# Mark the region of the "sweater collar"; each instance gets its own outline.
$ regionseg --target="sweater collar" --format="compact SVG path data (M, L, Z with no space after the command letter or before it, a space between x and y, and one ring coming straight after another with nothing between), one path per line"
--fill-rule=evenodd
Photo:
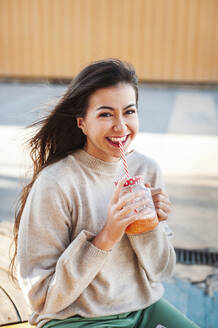
M89 154L83 149L79 149L73 154L77 160L81 162L84 165L97 172L102 172L102 173L114 176L118 174L119 172L122 173L123 169L123 164L121 159L115 162L106 162L95 157ZM126 155L127 156L131 155L130 154L130 153Z

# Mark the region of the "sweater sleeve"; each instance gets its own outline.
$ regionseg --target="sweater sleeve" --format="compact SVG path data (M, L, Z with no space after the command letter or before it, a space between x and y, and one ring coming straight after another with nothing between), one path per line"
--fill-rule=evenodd
M18 237L17 268L18 281L23 291L28 304L31 310L40 314L51 313L56 313L64 309L74 302L92 281L103 266L109 252L106 252L98 249L89 241L95 236L91 233L83 229L74 240L71 240L71 214L69 206L69 202L61 187L51 177L43 173L35 182L30 192L22 215Z
M159 225L152 231L136 235L129 235L129 239L133 249L137 257L139 264L145 271L149 280L153 282L158 282L163 281L169 278L172 274L175 266L176 260L175 252L173 247L170 242L169 238L167 236L163 231Z
M176 261L176 257L174 249L165 231L162 226L162 222L160 222L158 226L152 231L136 235L128 235L130 242L139 262L139 265L143 268L147 275L149 280L155 282L160 281L164 281L172 275L175 265ZM145 181L151 183L152 188L156 188L161 187L164 191L165 187L163 180L162 173L159 165L156 161L152 160L147 168L148 172L147 173L149 177L148 181Z

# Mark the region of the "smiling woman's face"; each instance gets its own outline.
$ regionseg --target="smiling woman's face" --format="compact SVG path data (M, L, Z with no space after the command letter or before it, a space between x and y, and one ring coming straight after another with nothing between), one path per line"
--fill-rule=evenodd
M77 118L78 127L82 129L83 133L87 136L87 140L84 149L91 155L104 161L111 162L118 160L120 158L119 145L119 141L121 141L126 152L131 142L138 132L138 117L136 103L136 95L133 87L129 84L119 83L117 86L110 87L99 89L90 96L86 116L83 118Z

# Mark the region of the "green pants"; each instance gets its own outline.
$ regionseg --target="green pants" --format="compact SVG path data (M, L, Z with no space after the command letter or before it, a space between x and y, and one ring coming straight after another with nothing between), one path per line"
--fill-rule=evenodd
M157 302L149 307L145 309L133 312L129 312L117 315L106 316L91 318L85 318L78 316L74 316L64 320L52 320L45 324L42 328L48 328L52 327L59 328L84 328L82 327L94 328L98 327L103 328L113 328L115 327L132 328L194 328L199 327L186 317L173 306L163 299L162 299Z

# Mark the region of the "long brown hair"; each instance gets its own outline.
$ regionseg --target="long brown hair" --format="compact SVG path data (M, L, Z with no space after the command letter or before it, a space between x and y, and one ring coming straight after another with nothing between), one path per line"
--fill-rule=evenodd
M9 271L14 279L15 263L17 252L18 233L20 222L27 198L34 183L42 169L62 159L77 149L82 148L86 141L86 137L80 128L78 128L76 118L85 116L90 95L98 89L116 85L121 82L130 84L134 88L136 95L136 104L138 101L138 80L134 68L129 63L121 61L117 59L108 59L95 62L85 67L72 81L67 90L60 100L47 117L31 125L31 127L38 127L38 132L29 140L30 154L33 164L33 173L31 181L23 188L16 208L14 228L14 238L15 250L11 261Z

